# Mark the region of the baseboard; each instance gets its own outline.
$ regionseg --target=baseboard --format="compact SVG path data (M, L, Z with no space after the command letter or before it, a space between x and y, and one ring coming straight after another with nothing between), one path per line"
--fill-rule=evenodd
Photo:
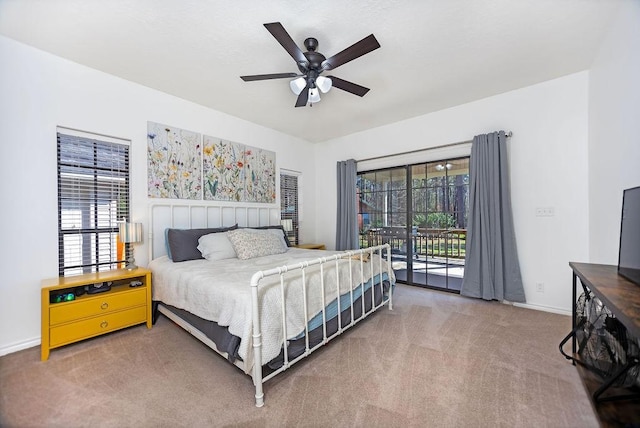
M571 316L572 314L570 310L563 309L540 305L537 305L525 303L521 303L509 302L514 306L519 307L553 313L563 315Z
M6 346L0 347L0 356L2 356L40 345L41 343L40 337L16 343ZM546 306L523 303L503 302L506 304L510 304L514 306L530 309L570 316L572 315L570 310L550 307Z
M5 346L0 347L0 356L2 356L16 352L33 347L41 345L41 338L39 337L19 342Z

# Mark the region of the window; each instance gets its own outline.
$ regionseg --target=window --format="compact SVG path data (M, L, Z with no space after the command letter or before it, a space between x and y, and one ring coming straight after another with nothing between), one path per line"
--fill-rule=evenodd
M59 255L59 275L64 276L105 270L123 267L127 248L118 239L118 221L129 220L129 145L124 142L115 142L108 138L59 128L57 136Z
M281 172L280 177L280 190L281 212L281 220L291 244L296 246L299 242L299 200L298 196L299 178L297 174Z

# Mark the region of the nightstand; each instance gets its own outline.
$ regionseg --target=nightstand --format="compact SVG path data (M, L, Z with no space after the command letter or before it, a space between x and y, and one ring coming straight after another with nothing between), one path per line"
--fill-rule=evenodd
M47 360L51 349L124 328L143 323L150 329L152 325L151 308L151 273L148 269L138 268L131 270L121 269L66 277L50 278L42 281L41 298L41 361ZM110 285L110 290L93 294L86 293L79 295L73 291L96 284ZM65 298L55 299L61 293Z
M319 244L310 243L306 244L301 244L295 245L295 247L303 249L304 249L325 250L326 248L324 244Z

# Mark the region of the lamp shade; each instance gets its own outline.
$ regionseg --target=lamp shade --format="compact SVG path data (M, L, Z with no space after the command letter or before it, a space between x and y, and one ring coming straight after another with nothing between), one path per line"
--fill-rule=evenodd
M309 97L308 102L311 103L316 103L320 101L321 100L318 88L316 87L317 88L313 88L309 89Z
M293 226L292 221L291 219L283 219L282 221L281 219L281 224L286 232L289 232L293 230Z
M300 77L291 81L290 82L290 87L292 91L295 95L299 95L306 86L307 83L304 77Z
M332 80L329 78L322 76L318 76L316 79L315 83L322 93L326 93L331 89L332 85Z
M142 223L120 223L119 228L119 238L121 242L126 243L138 243L142 241Z

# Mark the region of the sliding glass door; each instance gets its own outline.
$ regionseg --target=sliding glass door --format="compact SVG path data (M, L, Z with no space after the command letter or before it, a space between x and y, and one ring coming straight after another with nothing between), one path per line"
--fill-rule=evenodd
M468 206L469 158L466 157L358 173L359 223L361 248L386 243L391 245L394 268L398 281L410 284L454 291L459 291L464 273L464 263Z

